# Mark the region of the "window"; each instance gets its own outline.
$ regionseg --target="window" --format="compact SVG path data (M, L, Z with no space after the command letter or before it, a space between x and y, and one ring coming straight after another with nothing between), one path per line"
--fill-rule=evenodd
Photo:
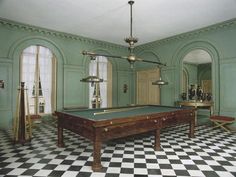
M51 89L56 87L51 85L54 83L55 77L53 77L55 72L55 64L54 57L51 51L47 48L40 46L30 46L23 51L21 58L21 82L25 82L25 85L28 90L27 90L29 101L30 114L36 114L36 115L44 113L50 113L55 110L53 110L53 105L56 104L52 102L55 92L56 91ZM51 93L54 92L54 94Z
M96 95L96 90L97 88L100 95L100 97L98 98L100 102L100 107L106 107L110 106L111 94L111 65L107 58L102 56L98 56L100 57L96 57L96 60L91 60L90 64L89 65L89 75L94 76L98 76L98 77L103 79L103 82L100 82L97 86L96 84L93 86L89 85L89 108L94 107L93 104L94 103L93 100L95 99Z

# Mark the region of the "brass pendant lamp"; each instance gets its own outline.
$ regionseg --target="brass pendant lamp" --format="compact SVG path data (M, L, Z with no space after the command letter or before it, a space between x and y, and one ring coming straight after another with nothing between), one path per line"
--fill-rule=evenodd
M157 80L153 82L152 81L152 85L156 85L163 86L161 85L166 85L169 83L166 81L162 80L161 75L160 78ZM161 74L161 67L158 67L157 66L157 70L159 68L160 70L160 76Z
M104 81L103 80L102 78L99 78L99 60L97 60L96 65L96 76L93 76L89 75L89 76L82 79L79 81L84 82L91 83L92 88L93 87L95 83L96 84ZM91 60L96 60L96 57L91 57Z
M89 76L80 80L82 82L86 82L91 83L91 86L94 86L95 83L103 82L103 79L100 78L96 76Z
M122 59L126 59L130 64L130 67L133 68L135 62L137 61L149 63L154 64L160 67L161 66L166 66L166 64L165 63L157 62L158 61L145 60L138 57L134 54L134 44L138 42L138 38L133 37L133 31L132 33L133 27L133 20L132 7L135 1L131 0L127 2L130 6L130 36L126 38L125 37L125 42L128 43L129 47L128 46L129 51L129 55L127 56L119 56L103 54L96 53L88 51L82 51L82 55L89 56L91 60L95 60L97 56L102 56L110 58ZM101 79L96 76L89 76L81 80L83 82L90 82L91 84L91 85L95 83L103 82L103 79ZM152 85L165 85L169 83L164 81L161 78L160 79L152 83Z
M117 56L113 55L101 54L84 50L84 51L80 52L82 53L82 55L88 56L92 59L97 56L102 56L110 58L121 59L126 59L130 64L131 68L133 68L133 66L136 61L149 63L158 65L162 65L165 66L165 64L160 62L148 60L145 60L136 56L134 53L134 44L138 42L138 38L133 37L133 31L132 33L133 27L133 20L132 7L135 1L131 0L127 2L130 6L130 36L124 39L126 43L128 43L129 47L128 45L129 54L126 56Z
M167 85L168 83L168 82L161 79L161 76L160 79L154 82L152 82L152 85L159 85L159 86L163 85Z

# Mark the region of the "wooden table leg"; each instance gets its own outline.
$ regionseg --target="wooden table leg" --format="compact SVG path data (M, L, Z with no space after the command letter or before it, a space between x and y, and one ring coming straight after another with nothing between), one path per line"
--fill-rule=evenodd
M155 142L154 149L157 151L161 150L160 143L160 128L159 128L155 130Z
M101 171L102 167L101 162L101 147L102 143L100 139L100 137L95 135L95 139L93 145L93 161L92 170L96 172Z
M214 105L210 106L210 116L213 115L213 106Z
M63 136L63 128L58 125L58 135L57 146L60 147L64 147Z
M195 121L191 121L189 125L189 129L190 127L189 132L189 138L193 138L196 136L194 135L195 129Z
M195 125L197 125L198 121L197 112L198 114L197 106L195 106Z

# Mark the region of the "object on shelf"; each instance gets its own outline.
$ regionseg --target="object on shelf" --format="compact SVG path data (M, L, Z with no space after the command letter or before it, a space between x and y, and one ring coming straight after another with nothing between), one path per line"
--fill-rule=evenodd
M195 98L196 92L195 85L192 84L190 87L189 92L189 98L190 100L194 100Z
M184 93L182 93L181 97L183 101L187 100L187 95L184 91Z
M202 88L198 85L196 92L197 98L198 101L202 101L203 92Z

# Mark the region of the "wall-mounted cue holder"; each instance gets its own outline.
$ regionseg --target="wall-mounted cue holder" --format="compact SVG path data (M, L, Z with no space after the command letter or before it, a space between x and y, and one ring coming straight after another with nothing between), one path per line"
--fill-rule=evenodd
M2 80L0 80L0 88L3 89L4 89L4 81Z

